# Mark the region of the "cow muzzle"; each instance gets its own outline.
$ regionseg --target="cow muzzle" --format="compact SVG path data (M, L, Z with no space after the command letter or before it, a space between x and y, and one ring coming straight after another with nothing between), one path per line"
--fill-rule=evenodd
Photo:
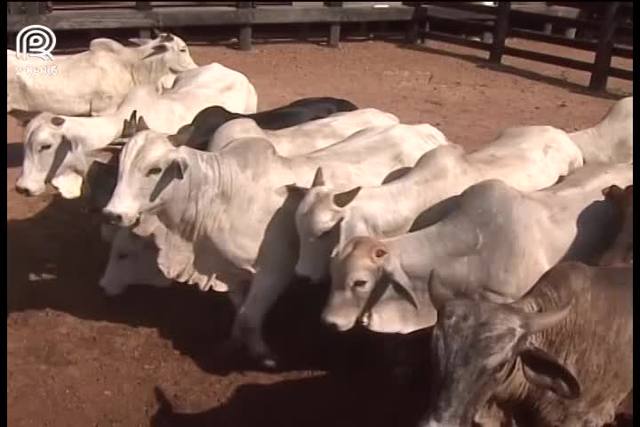
M133 215L121 213L105 208L103 211L103 215L109 224L127 227L134 226L139 222L139 215Z
M32 196L36 196L42 194L45 190L44 186L40 187L31 187L27 186L20 180L19 179L15 186L15 188L16 192L24 196L30 197Z

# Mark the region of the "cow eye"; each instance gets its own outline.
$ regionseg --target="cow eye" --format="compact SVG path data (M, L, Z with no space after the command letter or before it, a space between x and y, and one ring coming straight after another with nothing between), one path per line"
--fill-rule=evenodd
M178 50L181 52L187 52L187 48L185 47L183 47Z
M151 168L147 173L147 177L148 176L156 175L162 172L162 169L158 167L153 167L155 168Z
M361 289L365 287L367 283L367 281L363 280L357 280L353 282L353 287L359 289Z
M44 151L48 150L53 146L50 144L45 144L41 146L39 151Z
M128 256L128 254L124 253L118 253L117 255L117 259L119 260L123 260L127 258Z

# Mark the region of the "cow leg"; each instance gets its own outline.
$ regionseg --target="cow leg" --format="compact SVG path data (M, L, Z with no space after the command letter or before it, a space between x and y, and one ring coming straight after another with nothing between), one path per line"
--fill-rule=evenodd
M259 360L262 365L268 368L276 368L276 360L265 341L262 333L264 318L271 308L290 282L293 275L293 265L288 268L258 270L253 280L245 301L237 313L232 332L232 339L239 341L247 348L251 356Z

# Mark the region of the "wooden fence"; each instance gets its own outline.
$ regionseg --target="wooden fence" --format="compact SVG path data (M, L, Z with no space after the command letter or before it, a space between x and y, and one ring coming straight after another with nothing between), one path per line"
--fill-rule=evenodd
M535 4L527 6L526 2L498 2L497 6L486 5L481 2L215 2L138 2L8 2L7 11L8 33L15 33L25 26L33 24L45 25L55 31L74 30L101 30L122 28L137 29L146 37L152 28L233 26L238 28L239 47L243 50L250 50L253 26L264 24L304 24L319 23L328 25L327 37L329 46L338 46L341 36L341 25L356 22L399 22L406 27L406 41L415 42L421 39L437 40L489 51L489 62L500 63L503 55L508 55L585 71L591 72L590 88L597 90L605 89L608 76L632 80L632 71L610 66L612 56L633 58L633 47L614 44L615 32L626 34L631 40L632 26L621 22L621 10L632 8L632 2L609 2L604 5L604 14L599 22L576 15L572 16L562 13L540 12ZM595 52L595 59L592 63L506 46L508 36L523 38ZM435 31L431 28L442 22L474 28L485 33L484 41L473 40L440 31ZM544 23L544 31L521 28L514 24L519 20ZM598 32L596 39L574 38L575 29L586 29ZM572 29L563 36L550 34L553 24Z
M604 5L603 15L599 21L571 17L541 11L538 5L523 5L519 8L510 2L498 2L497 6L490 6L468 2L420 2L416 7L425 9L425 13L415 14L412 31L414 42L419 37L451 43L489 51L488 61L499 64L505 54L511 56L589 72L591 76L589 87L594 90L601 90L605 88L609 76L633 81L633 71L611 66L612 56L633 59L633 47L615 44L614 39L616 31L632 40L632 27L621 22L623 16L629 16L632 2L609 2ZM507 46L505 41L510 36L595 52L595 58L593 63ZM480 41L431 30L432 24L438 22L454 22L485 32L484 40ZM516 19L544 24L545 29L541 31L517 28L510 24ZM575 38L576 29L588 29L597 31L597 39L585 39ZM555 24L574 31L566 31L564 36L551 34L550 27ZM450 10L461 11L464 15L451 16ZM626 13L620 13L624 7Z

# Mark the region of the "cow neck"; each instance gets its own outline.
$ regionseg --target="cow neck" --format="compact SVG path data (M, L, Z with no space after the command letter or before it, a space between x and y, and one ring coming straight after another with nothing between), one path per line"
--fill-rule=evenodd
M142 59L152 51L146 46L137 47L137 54L127 58L129 62L131 77L135 85L150 84L154 84L163 76L170 73L170 71L162 59L164 55L160 55L146 59Z
M223 158L217 153L204 152L183 147L181 151L187 155L189 168L185 171L183 180L175 180L168 190L172 192L162 210L158 212L158 218L165 223L167 228L178 231L183 238L192 241L205 234L211 229L215 229L227 207L227 202L232 197L230 181L228 171ZM203 225L209 229L202 229ZM206 215L206 221L202 220Z
M468 228L456 221L445 218L426 228L385 240L384 243L398 248L393 251L398 254L405 273L410 277L418 277L425 285L432 269L436 267L443 277L463 277L467 271L457 271L458 265L464 268L464 264L451 262L463 256L482 242L475 225L469 224Z
M600 137L597 127L592 127L574 132L569 134L570 139L574 142L583 154L583 157L590 157L591 152L598 151L599 147L598 144ZM609 146L608 149L612 149Z
M74 143L83 150L90 150L106 146L119 136L122 126L122 118L115 114L114 115L85 117L65 117L64 134L70 141Z
M456 191L448 191L452 184L450 175L442 176L440 172L431 168L414 168L406 175L385 185L367 188L355 199L353 208L359 210L368 216L368 207L377 206L382 201L389 201L384 206L384 211L370 217L369 225L371 234L384 236L387 232L392 232L400 228L409 227L414 220L424 211L432 207Z

